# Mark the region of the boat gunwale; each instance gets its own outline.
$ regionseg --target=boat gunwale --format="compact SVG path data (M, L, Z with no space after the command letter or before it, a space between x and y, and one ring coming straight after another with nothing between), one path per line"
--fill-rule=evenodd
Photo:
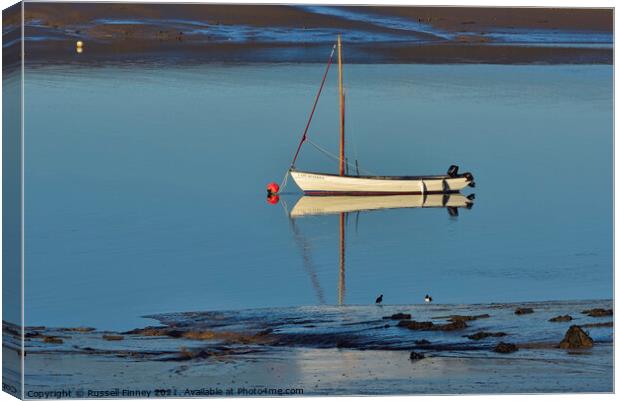
M314 190L302 190L306 195L311 196L385 196L410 195L448 195L460 193L460 190L431 191L422 192L420 191L404 191L406 192L398 191L354 191Z
M400 180L404 181L425 180L437 180L460 179L464 178L469 181L468 175L472 175L469 173L465 173L459 174L455 176L450 176L446 174L442 175L411 176L382 176L360 175L344 175L342 176L338 174L296 170L293 169L289 171L292 173L300 173L327 176L341 178L366 179L389 180Z

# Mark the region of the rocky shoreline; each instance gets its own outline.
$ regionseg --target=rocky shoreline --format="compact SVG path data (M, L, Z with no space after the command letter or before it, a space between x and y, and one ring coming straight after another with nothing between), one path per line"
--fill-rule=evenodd
M166 377L173 383L181 376L190 381L200 378L186 375L188 371L202 372L226 365L243 366L246 380L251 384L253 375L258 375L255 367L270 363L284 353L290 363L299 363L296 354L323 354L321 350L332 350L332 357L341 362L342 355L382 355L378 360L386 362L389 355L413 364L442 363L483 359L494 365L499 364L497 357L510 358L512 364L527 366L533 363L551 363L586 373L593 369L597 372L597 387L612 389L611 375L613 328L611 301L567 302L535 303L536 304L447 305L320 307L292 308L222 312L196 312L151 316L162 324L120 332L101 331L90 327L59 328L27 327L25 331L26 354L25 359L26 369L43 369L41 364L58 363L62 360L72 383L76 381L87 387L91 381L124 382L112 368L117 367L155 364L169 373ZM5 354L17 359L20 333L19 327L3 322ZM108 366L112 375L104 379L96 374L92 377L82 372L81 366L99 367ZM39 389L59 386L48 372L48 377L38 376L32 386ZM558 388L569 384L552 369L537 373L557 381ZM318 373L316 377L303 377L306 387L311 380L321 390L320 381L329 379ZM586 391L588 380L579 387L576 382L571 391ZM533 384L523 384L523 392L531 392ZM501 375L504 363L494 368L497 375ZM393 374L409 374L410 367ZM377 368L367 361L369 372ZM568 316L572 318L555 320L549 318ZM523 314L521 308L526 308L532 312ZM326 388L317 393L330 393ZM385 388L387 392L402 390ZM499 387L498 392L509 391ZM357 393L349 387L350 394Z

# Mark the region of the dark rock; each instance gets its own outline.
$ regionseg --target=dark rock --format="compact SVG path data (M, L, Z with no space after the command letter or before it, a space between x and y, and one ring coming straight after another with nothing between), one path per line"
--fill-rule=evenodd
M425 355L414 351L410 353L410 360L414 361L416 360L420 360L425 358Z
M489 337L501 337L506 336L506 333L502 332L494 332L496 333L489 332L485 332L481 331L476 333L472 335L466 336L468 338L474 340L480 340Z
M595 309L586 310L582 311L582 313L592 317L597 317L612 316L613 314L613 310L611 309L593 308Z
M165 334L166 335L170 337L176 338L180 338L184 336L186 334L183 331L174 329L170 329L166 331Z
M567 331L562 341L560 342L559 347L563 349L591 348L594 343L591 337L578 326L573 324Z
M402 313L397 313L390 316L383 317L383 319L396 320L410 320L412 316L410 315L412 314Z
M336 342L336 347L339 348L354 348L354 343L350 341L342 339Z
M95 328L89 327L76 327L74 328L64 328L60 329L60 331L71 332L83 332L81 333L91 332L95 330Z
M179 356L175 358L170 358L167 360L176 361L183 361L199 359L205 359L211 357L213 354L204 350L196 351L191 351L184 347L182 347Z
M491 316L487 314L482 314L480 315L452 315L447 317L450 321L454 322L459 320L464 321L471 321L484 318L488 318Z
M397 327L404 327L413 330L432 330L432 329L434 325L432 322L420 322L409 320L402 320L398 323Z
M561 315L559 316L554 317L550 319L549 318L549 322L565 322L573 320L573 318L569 315Z
M166 326L146 326L148 327L136 329L122 333L122 334L133 335L131 334L146 336L166 336L168 331L171 330Z
M458 320L450 323L437 325L432 322L420 322L409 320L401 320L397 326L407 328L413 330L441 331L450 331L463 329L469 326L462 320Z
M519 349L518 348L515 344L511 343L507 343L501 342L493 349L494 352L501 353L511 353L515 352Z
M427 345L431 344L431 342L425 339L420 339L422 340L416 340L413 342L417 345Z
M450 323L445 324L441 325L435 325L433 329L435 330L444 331L448 331L459 330L464 329L468 327L464 320L457 320Z
M529 314L534 313L534 310L531 308L517 308L514 313L517 315Z
M121 335L115 335L105 334L101 337L105 340L110 341L119 341L124 339L125 338Z
M63 344L63 340L60 338L52 336L45 336L43 341L46 343L59 344Z

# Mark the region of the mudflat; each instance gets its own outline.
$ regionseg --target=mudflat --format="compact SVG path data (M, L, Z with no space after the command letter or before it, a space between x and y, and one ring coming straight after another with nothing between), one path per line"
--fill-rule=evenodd
M191 63L216 61L243 62L324 62L336 35L341 33L346 46L348 63L497 63L505 64L546 63L559 64L584 63L611 64L613 40L612 9L433 7L349 7L229 5L186 4L182 6L165 4L119 4L27 3L25 10L26 63L168 62ZM17 13L5 14L5 24L16 30L20 23ZM85 43L82 52L77 54L75 44L78 39Z
M415 394L573 392L611 392L613 388L613 330L609 316L591 316L592 309L610 311L612 300L472 305L445 305L327 306L212 312L186 312L151 316L158 324L119 333L85 327L69 328L26 327L26 392L70 392L70 397L101 396L124 396L114 391L169 391L170 396L192 396L230 390L236 395L266 395L265 391L289 391L288 395L345 394ZM4 358L18 358L19 329L4 323ZM549 320L558 315L571 316L571 320ZM517 312L525 308L532 311L524 314ZM5 371L9 379L14 372Z

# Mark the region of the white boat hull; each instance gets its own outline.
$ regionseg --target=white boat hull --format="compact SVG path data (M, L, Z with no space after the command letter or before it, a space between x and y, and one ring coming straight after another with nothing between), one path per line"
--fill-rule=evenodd
M473 200L461 194L432 194L428 195L356 196L305 196L301 197L290 212L291 217L297 217L366 211L386 209L409 208L469 208L473 206Z
M297 171L291 171L291 176L304 193L311 195L329 195L340 194L344 195L419 194L425 194L457 192L468 186L473 186L473 177L467 173L452 177L447 175L433 176L406 177L342 176L331 174Z

